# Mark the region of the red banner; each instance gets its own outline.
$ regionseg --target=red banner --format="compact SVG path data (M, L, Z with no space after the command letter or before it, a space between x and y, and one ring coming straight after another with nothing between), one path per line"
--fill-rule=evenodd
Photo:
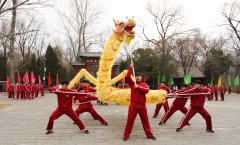
M35 84L36 79L34 75L33 71L31 71L31 83L34 84Z
M48 74L48 87L50 87L51 83L51 79L50 72Z
M28 70L27 70L24 75L23 80L24 83L29 83L29 81Z

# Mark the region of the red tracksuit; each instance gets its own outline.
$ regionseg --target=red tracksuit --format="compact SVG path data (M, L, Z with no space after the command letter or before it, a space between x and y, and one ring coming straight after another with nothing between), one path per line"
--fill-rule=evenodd
M41 93L41 96L44 96L44 87L45 86L41 85L40 89Z
M218 99L218 86L215 86L213 89L215 97L215 101L219 100Z
M31 99L31 85L29 84L25 87L27 87L27 99Z
M222 85L220 88L221 100L221 101L225 101L224 100L225 91L226 91L224 86Z
M155 117L153 118L157 117L159 113L162 106L164 106L165 113L165 115L168 110L169 110L169 106L167 98L166 101L164 104L156 104L155 112L153 117ZM166 86L160 86L156 89L159 90L161 89L167 91L167 93L170 93L172 91Z
M210 85L208 85L207 88L211 90L212 93L211 94L208 98L208 101L212 101L213 99L213 87Z
M204 107L205 99L205 95L193 95L195 96L191 96L191 101L190 108L188 110L187 114L184 116L179 125L178 128L183 128L196 113L198 113L205 119L207 128L208 129L212 130L212 125L211 116ZM208 88L204 88L196 89L198 88L195 88L188 90L184 92L179 92L184 94L193 93L205 93L210 92L211 94L211 90L207 89Z
M31 88L30 98L33 99L35 98L35 85L33 84L30 86Z
M148 119L146 104L146 98L145 94L149 92L149 88L147 84L142 82L136 82L136 84L140 87L136 88L134 87L134 83L135 84L131 77L132 72L132 68L129 68L128 71L127 76L126 78L131 88L131 95L130 104L128 112L128 117L126 125L124 134L124 138L128 138L130 135L131 134L134 122L137 115L138 114L139 114L145 133L147 136L148 137L152 137L153 135L151 131L150 126Z
M35 98L38 97L39 91L39 86L37 84L35 87Z
M15 99L14 91L15 89L14 90L14 85L10 84L10 98Z
M17 100L21 98L20 97L22 92L21 86L22 85L18 84L16 86L16 93L17 97L16 95Z
M98 98L94 96L88 95L82 95L84 96L75 97L75 102L77 99L80 103L78 107L75 111L75 112L78 116L83 113L86 112L90 113L93 118L100 121L103 124L107 122L96 112L96 111L93 107L92 103L88 101L93 100L98 100Z
M21 92L21 99L24 99L25 93L24 89L24 85L22 84L20 84Z
M169 118L178 110L179 110L184 114L186 114L188 110L185 106L186 102L187 102L188 98L176 98L173 102L169 110L165 114L162 119L161 122L166 123ZM177 90L179 91L175 91L174 93L178 93L183 91L181 90Z
M60 117L64 114L71 118L78 126L81 129L79 130L84 130L85 128L85 127L82 122L76 114L72 108L72 101L73 95L69 94L59 93L55 93L57 94L58 104L58 108L53 112L49 118L49 121L47 126L47 130L52 130L53 128L54 120L58 119ZM61 91L69 92L73 92L73 91L69 89L66 90L62 89L58 89ZM56 89L52 88L50 90L52 91Z

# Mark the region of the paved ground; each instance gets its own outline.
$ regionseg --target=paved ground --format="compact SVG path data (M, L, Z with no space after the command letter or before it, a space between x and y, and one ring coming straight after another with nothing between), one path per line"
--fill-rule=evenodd
M139 145L146 144L150 145L154 144L169 145L234 145L239 144L240 140L240 95L233 94L232 96L226 95L226 102L207 102L206 105L207 110L212 114L213 126L216 133L214 134L205 133L205 123L201 116L197 115L190 121L191 125L190 127L185 127L182 132L178 133L175 130L180 120L183 116L179 111L169 120L168 124L162 126L156 125L159 123L159 119L163 116L163 109L158 119L151 118L154 110L155 105L148 105L148 112L151 125L153 132L158 139L155 141L146 139L139 117L137 117L130 140L127 142L122 142L122 135L125 126L127 114L127 107L112 104L112 105L105 106L95 105L96 110L107 120L110 125L108 126L103 126L98 122L92 119L90 115L86 113L80 116L82 120L91 133L88 135L80 133L78 127L72 124L71 120L65 116L63 116L56 121L54 125L54 134L50 135L44 135L49 116L56 107L57 103L56 96L52 94L48 94L44 97L29 101L20 101L16 102L7 100L6 94L0 94L0 104L12 104L12 106L2 109L0 109L0 145L38 145L72 145L76 144L87 145L97 144L106 145L120 144L127 145Z

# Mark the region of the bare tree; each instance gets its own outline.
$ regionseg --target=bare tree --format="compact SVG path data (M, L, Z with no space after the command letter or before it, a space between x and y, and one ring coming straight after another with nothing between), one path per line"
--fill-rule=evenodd
M152 38L147 35L145 31L146 31L146 26L143 25L142 29L143 35L143 40L153 45L157 54L161 58L161 62L159 62L159 66L160 65L164 74L169 73L172 69L173 65L172 60L172 54L171 54L174 47L173 39L177 36L186 32L188 31L180 31L179 29L182 24L183 15L182 14L182 8L179 6L173 7L168 5L168 3L164 3L162 6L158 5L154 7L156 5L148 4L147 9L147 11L150 15L152 19L153 24L154 22L155 29L152 28L151 31L153 31L157 33L157 38Z
M41 25L41 23L36 22L34 17L32 17L28 23L26 20L26 18L18 21L17 24L16 31L20 34L16 36L16 40L15 40L20 52L21 56L22 56L22 60L27 60L32 52L37 49L38 45L39 33ZM23 33L26 32L28 33Z
M49 3L49 0L18 0L15 5L12 5L12 0L0 0L0 17L5 14L17 8L26 8L28 6L32 6L30 7L37 6L46 6L47 3Z
M236 47L233 47L239 51L240 51L240 46L239 48L240 42L240 26L239 28L240 20L240 3L237 1L235 1L231 3L226 3L223 8L222 11L222 15L224 18L226 22L225 24L222 24L228 27L226 28L232 33L231 37L234 45Z
M13 83L15 83L15 75L14 77L15 69L15 45L14 47L15 41L15 31L16 23L17 13L17 9L16 7L12 9L12 16L11 25L9 38L10 42L9 51L10 52L9 55L10 62L9 65L9 69L11 81ZM14 6L18 4L17 1L18 0L12 0L12 6Z
M200 44L199 43L200 37L199 37L200 35L198 31L195 31L190 33L185 36L180 36L180 37L176 39L176 43L175 50L174 52L176 57L174 57L176 61L177 62L182 66L184 74L185 75L190 72L192 66L194 65L199 54L202 50L202 48Z
M89 51L87 50L94 45L96 45L98 41L98 36L102 33L98 34L96 33L96 29L94 29L94 25L99 19L102 12L100 5L94 1L84 0L71 0L71 4L70 6L71 12L67 14L59 12L61 19L63 23L64 33L68 41L68 47L67 51L69 51L68 54L73 53L70 55L74 57L72 58L75 59L80 55L81 52Z

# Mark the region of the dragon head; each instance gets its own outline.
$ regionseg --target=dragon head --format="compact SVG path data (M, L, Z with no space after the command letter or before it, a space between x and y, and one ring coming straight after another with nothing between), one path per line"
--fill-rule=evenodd
M133 19L128 19L128 20L124 22L116 21L114 19L114 21L116 28L114 31L116 33L120 35L121 35L125 32L126 34L130 36L134 36L135 32L134 33L133 29L136 25L135 20Z

